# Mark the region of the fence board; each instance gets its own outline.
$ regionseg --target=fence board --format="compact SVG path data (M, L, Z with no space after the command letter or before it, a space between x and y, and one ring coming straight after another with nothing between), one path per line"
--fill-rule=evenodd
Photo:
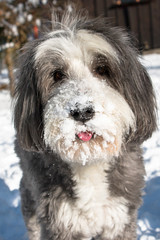
M160 46L160 1L158 0L157 1L156 0L154 4L154 1L151 5L152 13L153 19L152 17L153 31L153 42L154 48L159 48Z

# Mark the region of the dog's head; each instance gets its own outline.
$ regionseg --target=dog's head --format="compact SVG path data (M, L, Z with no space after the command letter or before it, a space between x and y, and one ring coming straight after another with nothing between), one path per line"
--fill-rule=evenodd
M108 159L113 156L117 156L121 153L122 146L129 142L136 142L138 145L148 138L156 128L155 113L155 100L151 82L146 71L139 61L136 51L130 42L128 35L124 32L116 28L112 28L107 24L105 19L88 20L85 18L72 17L66 14L61 23L55 21L55 30L46 35L40 39L26 45L20 59L21 65L19 73L19 78L15 95L16 100L15 111L15 125L19 141L23 148L29 150L43 151L48 148L58 154L62 159L73 162L79 162L83 164L100 159Z

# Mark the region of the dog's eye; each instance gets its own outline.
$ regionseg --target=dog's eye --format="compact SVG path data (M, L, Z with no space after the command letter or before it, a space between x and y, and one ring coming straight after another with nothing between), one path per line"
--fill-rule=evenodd
M105 65L100 66L96 67L95 71L98 75L103 76L111 77L110 76L110 69Z
M55 82L58 82L64 79L65 75L61 70L57 70L51 73L51 74Z

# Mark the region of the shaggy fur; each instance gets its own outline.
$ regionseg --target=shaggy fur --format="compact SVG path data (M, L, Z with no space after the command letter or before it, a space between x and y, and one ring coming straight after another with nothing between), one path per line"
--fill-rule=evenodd
M16 153L21 158L20 162L23 173L20 190L22 202L22 209L30 240L136 240L136 224L137 210L141 203L142 190L144 186L144 168L142 154L140 146L144 140L148 139L156 128L155 110L156 106L152 85L149 77L146 71L139 61L139 57L130 40L129 36L122 30L110 27L105 19L88 19L82 16L67 13L62 17L61 22L56 20L54 24L54 30L43 37L27 44L23 49L19 63L19 73L15 97L15 105L14 118L17 137L15 144Z

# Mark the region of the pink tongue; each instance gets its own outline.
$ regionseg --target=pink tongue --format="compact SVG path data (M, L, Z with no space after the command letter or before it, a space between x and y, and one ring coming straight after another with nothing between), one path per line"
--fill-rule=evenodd
M76 136L78 136L80 140L84 141L88 141L92 138L93 134L92 132L81 132Z

